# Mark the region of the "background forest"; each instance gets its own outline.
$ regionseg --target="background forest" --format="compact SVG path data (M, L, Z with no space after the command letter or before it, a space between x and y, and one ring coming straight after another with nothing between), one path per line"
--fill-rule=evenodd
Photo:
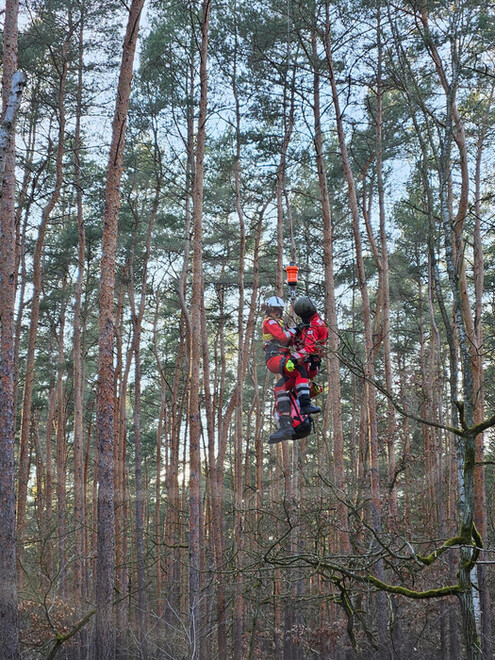
M494 251L495 10L489 0L331 0L131 0L7 0L1 11L3 109L7 108L14 70L27 75L13 140L0 146L2 169L0 275L1 303L0 482L1 608L0 636L5 658L367 658L492 658L495 532L492 512L495 408ZM313 434L299 442L265 443L274 428L272 378L266 371L261 338L263 303L270 294L288 297L284 268L292 259L299 265L299 294L311 295L331 331L319 380L325 387Z

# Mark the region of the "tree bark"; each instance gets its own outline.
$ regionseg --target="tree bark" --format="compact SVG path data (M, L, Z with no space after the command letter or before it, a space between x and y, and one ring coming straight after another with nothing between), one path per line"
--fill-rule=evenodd
M67 526L66 522L67 514L67 503L66 482L67 478L66 461L67 456L66 437L66 412L64 382L64 340L65 318L65 300L62 300L62 308L60 312L60 325L57 339L58 343L58 361L56 391L57 402L56 445L56 473L57 517L57 547L58 569L58 586L59 592L63 597L68 595L67 574ZM64 273L61 290L64 295L66 287L66 277Z
M15 388L14 342L15 269L15 143L14 130L15 110L21 97L17 95L10 101L14 73L17 66L17 25L19 4L17 0L7 0L5 7L5 17L3 39L2 105L2 122L10 114L9 127L3 122L2 131L6 135L0 150L0 180L1 190L0 211L0 438L0 546L3 550L0 554L0 612L0 638L2 642L2 653L7 660L17 660L19 656L19 628L17 608L15 512L14 465L15 404L14 396Z
M203 0L201 20L200 67L200 96L193 183L193 239L192 243L193 257L192 292L190 306L191 334L190 348L189 441L190 472L189 483L189 603L190 625L189 631L191 660L202 659L202 649L200 607L201 579L200 572L201 477L201 464L200 441L201 435L200 384L201 355L202 351L203 266L202 257L203 233L203 186L207 109L207 61L211 0Z
M141 11L145 0L132 0L130 7L121 63L107 174L103 223L102 256L100 268L99 331L99 347L97 405L98 471L98 516L95 637L94 655L99 660L112 659L115 655L115 629L113 617L115 532L114 527L114 414L115 392L113 357L114 335L114 315L115 267L120 201L120 190L126 129L134 61Z
M483 328L482 321L483 296L484 288L484 261L481 222L481 166L489 123L489 115L492 110L495 85L492 84L486 105L486 109L481 125L477 143L475 167L475 222L473 242L475 296L474 313L474 331L476 339L476 347L480 354L479 363L478 390L474 392L475 401L474 422L479 423L483 418L485 399L484 390ZM475 473L475 523L482 539L485 535L487 526L487 515L485 482L484 451L484 435L479 433L476 439L476 455L477 469ZM486 566L479 564L477 567L481 606L481 640L483 657L490 657L492 653L491 631L492 627L491 600Z
M81 603L85 595L86 575L87 569L84 550L85 527L84 476L84 386L83 347L81 342L82 326L82 305L85 264L86 240L83 210L83 194L81 171L81 123L82 115L84 14L81 14L78 36L78 79L76 95L76 121L74 143L74 182L76 198L78 240L77 275L74 296L73 339L73 367L74 413L73 447L74 465L74 516L75 536L74 593L77 603Z
M127 484L127 400L129 375L132 362L132 346L127 348L124 355L123 339L125 286L122 278L119 283L115 316L115 371L114 375L115 389L115 401L116 419L114 433L114 477L115 545L115 591L120 595L117 600L115 613L116 651L117 658L126 659L127 653L129 618L129 570L127 548L128 505Z
M338 356L339 341L335 292L333 260L333 234L331 206L327 180L320 107L320 65L317 52L315 28L312 33L312 50L314 73L313 84L314 142L322 211L325 278L325 315L329 330L327 363L328 367L328 387L332 425L334 474L334 481L340 495L337 507L339 545L341 552L347 553L350 549L347 520L347 511L343 501L344 488L346 483L344 464L344 439L342 421L342 411L340 377L340 364Z
M161 188L161 177L159 176L156 183L155 197L149 220L146 238L145 252L142 262L143 270L141 280L141 293L138 307L136 307L134 292L134 247L136 243L139 223L139 219L135 213L136 228L133 245L131 249L129 295L133 325L133 348L135 375L134 386L134 408L133 419L135 454L135 477L136 499L135 509L136 521L136 541L138 584L139 628L140 653L142 658L146 659L148 654L147 637L147 604L145 566L144 521L144 514L145 494L143 484L142 465L143 461L141 431L141 339L142 325L145 309L148 265L151 248L152 233L158 210Z
M42 263L42 258L46 234L51 215L59 199L63 180L63 163L65 132L65 90L67 79L67 54L71 36L69 33L63 45L61 55L61 68L57 101L58 107L58 139L55 157L55 169L56 173L54 187L47 203L43 208L33 258L33 272L32 283L33 289L26 361L19 446L19 459L17 509L17 525L19 544L19 561L22 565L23 558L22 545L25 529L26 517L27 492L29 477L29 436L31 425L31 413L35 364L35 353L37 340L43 272ZM23 576L21 571L18 576Z
M386 224L384 180L383 173L383 45L383 39L381 23L381 3L377 9L377 48L378 52L377 71L377 102L376 125L376 155L377 187L379 207L380 245L380 258L379 262L382 297L383 316L381 332L383 351L385 386L388 392L392 393L391 339L390 332L390 299L389 266ZM393 484L389 497L389 510L392 527L398 522L398 507L396 478L395 439L395 415L392 401L387 399L387 439L389 478L389 483Z

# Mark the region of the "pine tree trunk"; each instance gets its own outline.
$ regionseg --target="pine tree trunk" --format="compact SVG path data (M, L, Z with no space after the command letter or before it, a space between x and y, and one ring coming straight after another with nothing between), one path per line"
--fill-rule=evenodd
M492 110L495 85L492 84L485 114L482 122L477 145L475 171L475 222L473 242L475 297L474 330L476 341L476 350L480 353L477 389L475 385L476 404L474 414L475 423L479 423L483 419L484 405L484 375L482 314L484 283L484 262L481 223L481 209L482 187L481 166L489 122L489 115ZM476 459L478 467L475 472L475 523L482 538L485 537L487 526L487 510L486 501L484 455L484 437L482 433L476 437ZM482 651L484 657L492 657L492 624L491 603L486 566L479 564L477 568L478 576L478 586L480 590Z
M67 574L67 529L66 520L67 516L66 467L67 448L66 443L66 408L63 376L64 372L64 340L65 318L65 302L63 302L60 314L60 324L58 338L58 368L56 389L57 395L56 455L56 468L57 522L57 547L58 569L58 592L63 596L68 595ZM65 276L62 285L62 293L66 292Z
M174 376L170 406L170 418L171 422L169 448L169 455L165 479L167 495L167 506L164 524L163 542L166 549L165 566L166 581L165 590L168 605L165 611L165 618L168 623L172 623L180 609L181 577L180 573L181 561L180 541L181 537L180 507L180 488L178 479L180 463L179 449L180 445L180 421L183 415L184 400L179 401L179 369ZM177 363L182 364L185 352L185 338L181 336L178 349Z
M0 548L0 583L2 587L0 594L0 638L2 642L2 652L6 660L16 660L19 656L19 628L17 611L16 558L15 516L14 459L15 407L14 394L15 390L14 339L15 335L14 320L15 290L15 163L14 112L12 122L0 151L0 184L1 188L0 213L0 321L1 325L0 340ZM17 0L7 0L5 7L5 17L3 39L2 104L2 122L8 111L13 78L17 65L17 25L19 4Z
M237 30L236 33L236 47L234 53L234 80L233 89L236 108L236 153L234 167L235 195L237 215L239 224L239 262L237 283L238 287L238 313L237 322L238 346L237 344L239 366L236 385L236 396L234 446L235 506L235 536L237 572L236 577L236 596L234 620L234 659L239 660L243 654L243 615L244 611L242 591L243 535L244 518L243 513L243 489L242 462L243 452L242 448L243 432L242 428L243 400L242 388L244 375L242 368L245 362L244 339L244 305L245 299L244 270L246 243L246 231L241 196L241 176L240 172L241 144L240 111L237 89Z
M42 529L42 534L45 539L45 547L43 555L43 569L45 576L46 588L49 589L54 576L52 530L53 530L53 461L52 438L55 416L56 388L54 385L50 390L48 397L45 449L46 455L45 499L44 523Z
M145 550L144 535L145 521L144 516L145 494L142 471L143 461L141 431L141 339L142 325L146 302L147 277L152 235L154 225L158 210L161 187L161 177L157 181L154 201L148 224L145 253L142 262L141 295L137 310L134 295L134 247L131 251L129 295L133 325L133 336L132 340L133 348L135 374L134 383L134 408L133 419L135 454L135 487L136 545L138 581L139 633L140 653L142 658L147 658L148 653L147 640L147 605L145 565ZM136 213L136 226L133 245L136 244L139 223Z
M85 527L84 476L84 390L83 349L81 341L82 327L82 302L85 265L86 240L83 210L81 168L81 122L82 114L84 17L81 16L78 38L78 82L76 96L76 121L74 147L74 182L76 198L78 237L78 269L74 295L73 340L73 367L74 413L73 448L74 464L74 515L75 537L74 582L74 596L77 603L81 603L86 594L84 587L87 581L84 548Z
M168 444L167 399L165 382L162 380L161 387L160 409L156 435L156 474L155 493L154 516L155 569L156 567L155 578L156 582L155 587L155 597L156 601L155 606L158 617L162 617L164 608L163 593L163 584L164 576L162 566L162 554L161 521L162 465L162 454L164 450L166 456L168 452ZM162 437L166 439L162 444Z
M381 8L380 3L377 9L377 42L378 50L377 73L376 145L376 169L379 210L380 244L379 270L380 274L380 288L382 292L382 303L383 313L381 335L383 347L384 373L386 390L392 394L391 338L390 327L390 299L389 266L386 224L384 180L383 179L383 39L381 24ZM391 399L387 399L387 438L389 483L394 485L390 490L389 501L389 512L392 527L398 522L398 507L396 479L395 438L395 418L394 409Z
M185 86L188 95L191 101L188 105L186 114L187 130L187 139L186 144L187 156L185 184L185 218L183 258L181 271L177 287L177 292L181 309L180 328L185 327L186 331L180 333L177 355L177 363L179 367L174 374L170 407L171 426L170 431L170 453L166 473L167 507L165 516L163 538L165 547L172 549L167 554L165 566L166 580L165 589L167 596L167 607L165 611L165 619L170 625L182 610L181 601L185 591L182 587L181 567L185 565L182 560L183 552L180 546L183 530L181 519L181 494L179 481L180 457L180 439L182 431L187 437L188 428L181 429L181 424L187 403L187 397L189 392L190 366L191 351L190 346L192 332L189 311L186 301L186 294L190 270L192 185L194 164L194 117L193 113L194 83L194 74L193 59L192 57ZM182 373L184 376L184 392L181 398L179 393ZM157 336L155 332L155 355L159 363ZM161 366L160 372L165 383L166 378Z
M139 27L140 15L145 0L133 0L130 6L120 71L107 174L100 273L98 386L97 391L98 485L98 502L95 640L94 655L99 660L111 660L115 655L115 631L113 611L114 591L115 532L114 527L114 436L115 389L113 359L114 335L114 315L115 267L123 155L135 51Z
M190 348L189 437L190 441L189 452L189 571L190 660L202 659L202 648L200 610L201 580L200 567L201 484L201 464L200 441L201 437L200 388L200 378L202 343L203 277L202 279L203 200L204 152L205 148L207 107L207 60L210 10L211 5L210 0L204 0L202 4L200 53L200 99L196 145L193 190L193 265L192 293L190 307L191 333Z
M129 563L127 553L128 525L127 512L128 502L126 493L127 479L127 468L126 464L127 450L127 400L129 375L132 362L132 345L126 352L124 358L122 332L124 313L125 286L121 283L118 290L115 314L115 372L114 376L115 388L115 400L116 420L114 432L114 501L115 521L114 525L115 535L115 589L119 596L116 603L115 614L116 648L117 658L127 658L127 653L129 618Z
M136 503L135 507L136 517L136 539L138 586L139 630L140 655L143 659L147 659L147 601L145 588L146 582L145 572L144 521L144 492L142 470L143 459L142 454L141 427L141 385L140 318L135 322L134 345L135 375L135 389L133 422L134 426L135 466L135 475Z
M63 162L65 131L65 90L67 75L67 54L70 38L69 34L63 46L61 56L61 67L57 101L58 105L58 140L55 158L56 177L53 191L47 203L43 209L33 257L33 268L32 285L33 289L26 361L19 446L19 459L17 509L17 528L19 544L19 560L22 565L23 559L22 545L26 522L27 493L29 477L29 436L31 424L31 413L35 365L35 353L37 338L42 281L42 257L45 238L51 215L59 199L63 180ZM20 585L23 581L19 576Z
M338 331L333 262L333 234L331 208L327 180L320 112L320 75L315 30L313 30L312 37L314 77L313 83L314 99L313 109L315 130L314 141L322 211L325 278L325 317L329 329L327 367L328 373L328 387L332 425L334 473L334 481L340 495L337 507L339 546L341 552L349 552L349 538L347 530L347 511L342 498L346 481L344 466L344 440L342 422L342 412L340 378L340 365L338 357L339 338Z
M23 313L26 305L25 294L27 283L26 260L26 238L28 231L28 222L30 218L34 197L33 191L28 195L29 184L32 178L34 153L37 135L37 123L34 117L29 127L28 152L24 168L25 174L18 200L18 206L16 222L16 246L17 244L15 275L15 287L18 300L18 309L16 318L14 358L15 375L14 384L14 400L18 402L19 372L19 354L23 321ZM37 187L37 181L47 162L49 155L46 155L44 164L38 169L38 174L32 182L31 190L34 191ZM33 97L37 94L36 87L33 91Z

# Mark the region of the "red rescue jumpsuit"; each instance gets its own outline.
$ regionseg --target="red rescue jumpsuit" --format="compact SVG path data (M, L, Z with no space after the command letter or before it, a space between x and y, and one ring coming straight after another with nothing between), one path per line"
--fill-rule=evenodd
M308 379L305 366L302 362L288 371L286 365L290 355L290 351L288 347L294 344L297 329L291 328L284 331L282 319L271 316L266 316L263 322L263 337L267 368L273 373L277 373L282 375L274 387L274 392L279 413L284 414L290 414L290 398L288 393L292 388L298 396L307 393L309 397Z
M286 361L289 355L289 351L288 346L294 342L296 332L294 328L284 330L282 319L267 315L264 319L262 329L267 368L273 373L283 373Z
M292 352L291 357L299 361L296 367L298 370L302 367L301 371L303 372L305 377L296 377L294 371L284 379L283 387L286 391L295 390L300 401L309 399L310 394L309 387L309 379L313 378L317 375L321 361L321 354L328 337L328 328L316 312L310 318L308 323L303 328L300 335L296 340L295 345L296 351ZM282 385L279 381L276 386Z
M328 328L316 312L311 317L308 324L303 327L301 334L296 343L296 351L291 354L296 359L301 360L306 364L308 375L312 379L318 372L324 345L328 338Z

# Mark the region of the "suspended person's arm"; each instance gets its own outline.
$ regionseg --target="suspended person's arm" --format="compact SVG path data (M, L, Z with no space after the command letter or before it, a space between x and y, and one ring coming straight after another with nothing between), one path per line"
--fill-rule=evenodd
M295 360L308 360L311 355L320 354L322 348L328 337L328 330L323 320L316 316L312 318L309 326L303 328L301 335L300 344L297 351L290 356Z
M266 342L275 341L283 345L288 345L296 334L295 328L284 330L279 321L273 318L266 318L263 324L263 340Z

